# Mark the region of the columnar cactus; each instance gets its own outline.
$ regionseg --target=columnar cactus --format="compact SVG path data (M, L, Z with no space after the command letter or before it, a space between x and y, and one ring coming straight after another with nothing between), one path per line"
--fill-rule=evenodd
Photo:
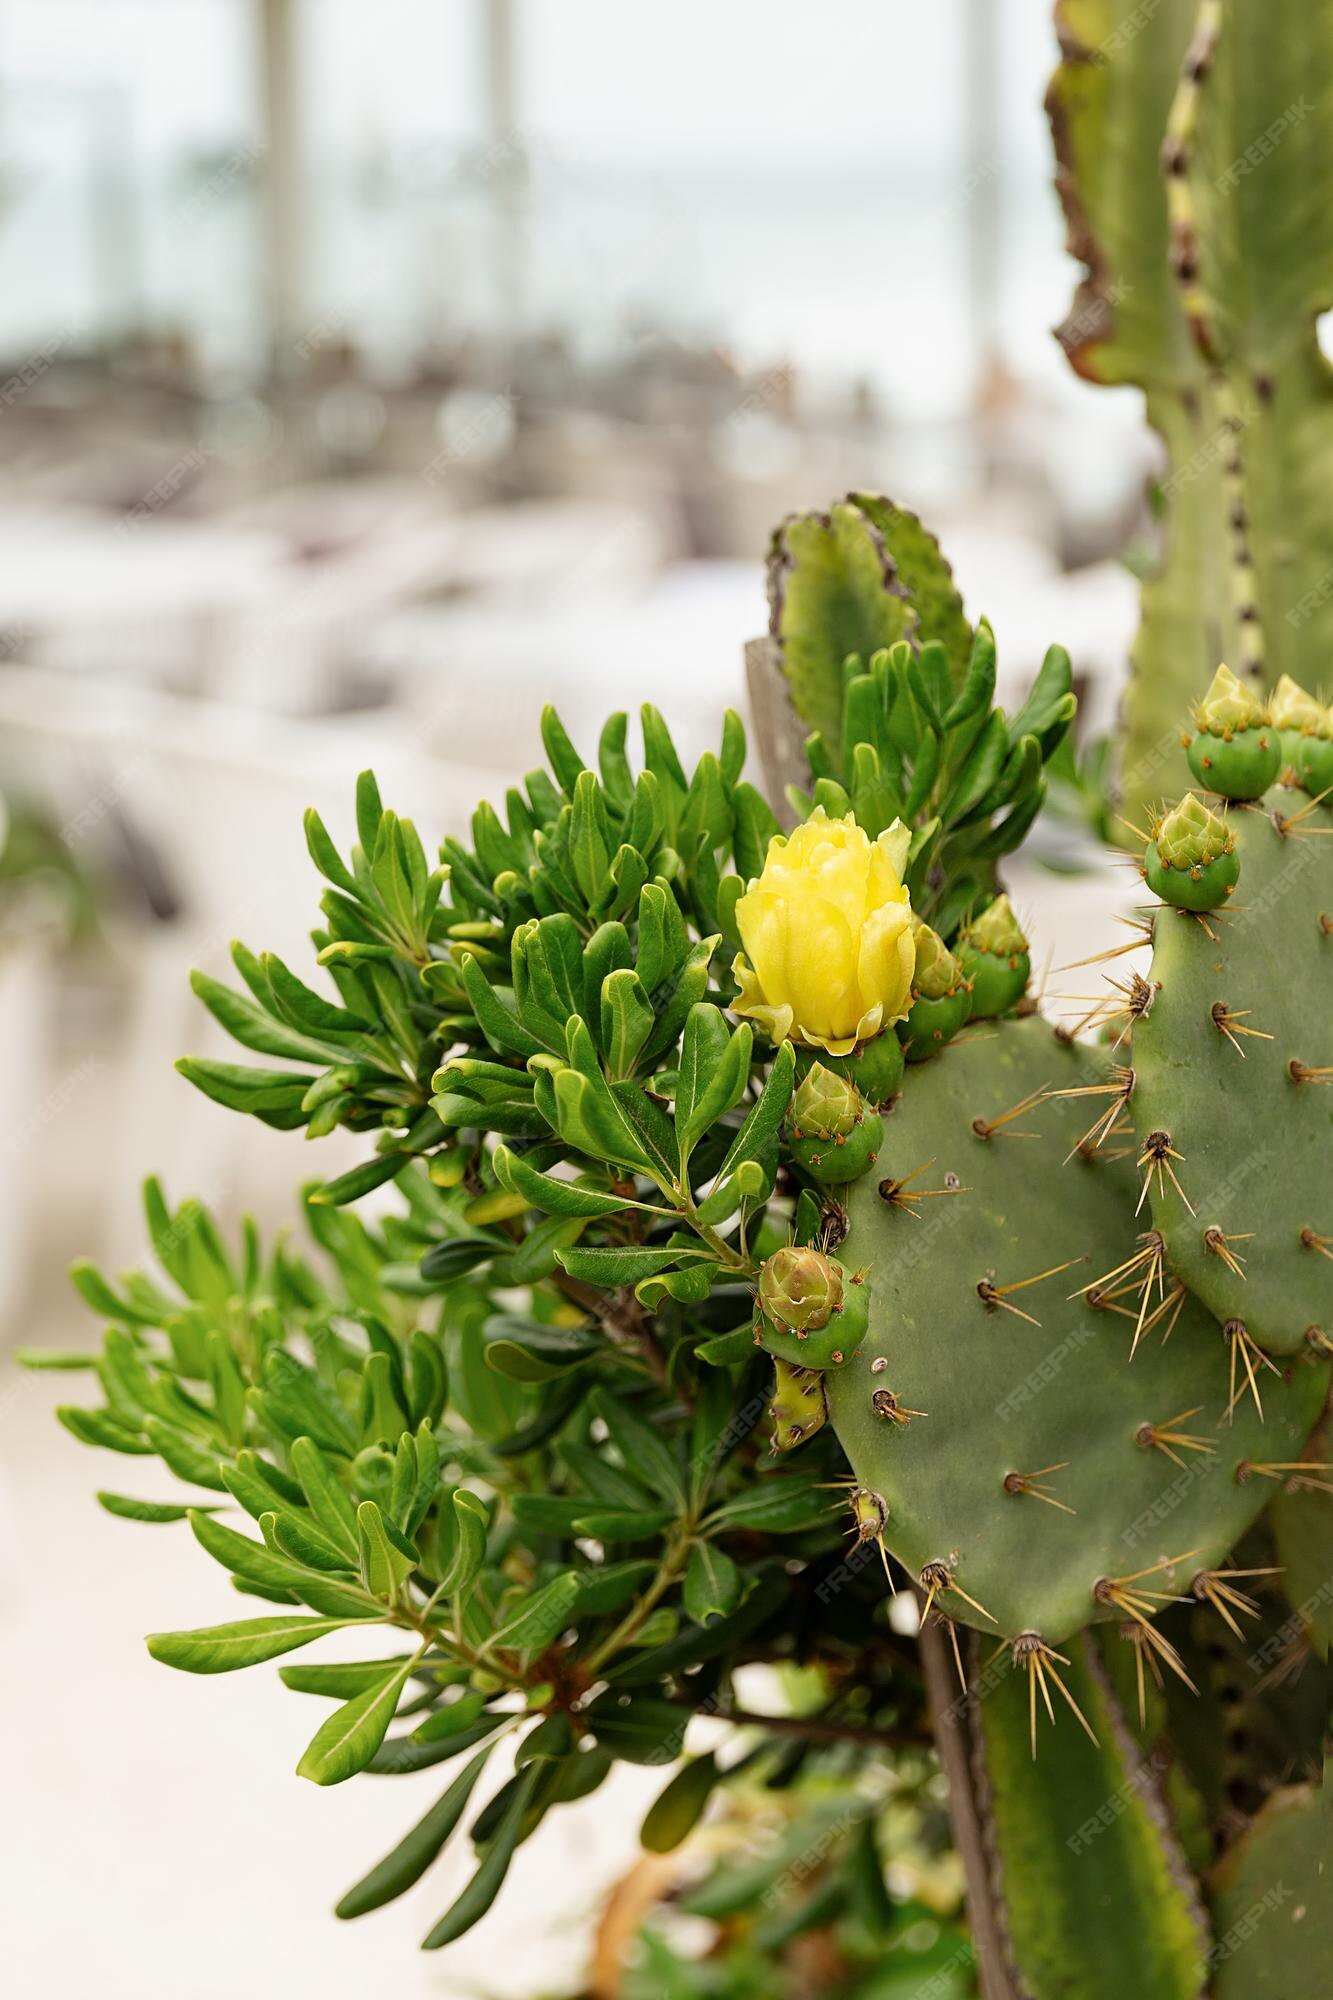
M1287 674L1315 686L1333 650L1333 593L1327 588L1332 542L1333 378L1317 347L1316 320L1331 305L1329 209L1321 194L1333 170L1333 126L1316 108L1333 60L1333 27L1303 0L1186 0L1127 9L1119 0L1056 0L1062 58L1047 97L1070 250L1087 269L1058 337L1073 369L1093 383L1139 385L1169 461L1158 489L1161 556L1146 578L1120 754L1121 785L1132 817L1184 783L1177 719L1223 655L1246 686L1261 692Z

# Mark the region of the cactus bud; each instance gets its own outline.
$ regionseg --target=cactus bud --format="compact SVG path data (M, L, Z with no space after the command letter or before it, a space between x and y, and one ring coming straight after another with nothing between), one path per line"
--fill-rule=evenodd
M961 965L939 935L914 913L912 923L916 946L916 963L909 1010L899 1029L907 1062L921 1061L934 1053L958 1032L970 1016L971 996Z
M827 1420L827 1409L821 1373L813 1369L793 1366L775 1357L775 1388L768 1412L773 1421L772 1448L775 1452L793 1449L821 1428Z
M1249 800L1259 798L1275 780L1282 765L1283 754L1278 731L1270 724L1262 702L1223 665L1218 668L1208 692L1195 711L1196 733L1186 740L1187 759L1196 781L1228 799Z
M1283 674L1270 699L1270 719L1279 736L1281 765L1300 773L1304 744L1307 737L1318 732L1324 721L1324 711L1319 703L1288 675Z
M867 1488L854 1487L850 1495L850 1509L852 1514L855 1545L860 1546L869 1542L881 1543L884 1530L888 1523L889 1509L882 1496Z
M791 1155L819 1184L842 1184L861 1176L873 1162L884 1136L880 1116L869 1108L853 1084L825 1064L813 1063L796 1089L786 1120Z
M1318 720L1302 737L1296 767L1302 787L1314 797L1323 797L1333 786L1333 711L1322 709L1318 715Z
M904 1062L901 1043L891 1030L886 1030L861 1043L849 1055L827 1058L827 1066L851 1081L875 1110L885 1107L898 1091L902 1081Z
M1009 1012L1025 992L1030 972L1029 946L1013 912L1007 895L1000 895L962 932L955 954L971 987L970 1015L974 1018L998 1016Z
M1189 793L1158 821L1146 851L1144 871L1149 887L1164 901L1182 909L1201 913L1217 908L1229 897L1241 872L1233 836L1224 820L1204 806L1193 794Z
M868 1294L864 1281L816 1249L792 1245L779 1250L761 1266L758 1287L759 1319L756 1330L761 1344L774 1356L797 1368L831 1368L849 1359L865 1334L868 1318Z

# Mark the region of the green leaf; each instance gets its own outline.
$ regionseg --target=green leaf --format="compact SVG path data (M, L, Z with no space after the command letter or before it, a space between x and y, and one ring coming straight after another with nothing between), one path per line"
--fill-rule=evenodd
M383 1741L412 1668L422 1655L418 1652L328 1716L308 1746L297 1766L297 1774L323 1786L343 1782L364 1768Z
M300 1483L311 1511L323 1530L354 1566L359 1556L355 1508L350 1497L335 1475L325 1454L313 1438L303 1435L295 1439L290 1448L291 1466Z
M305 1663L279 1669L279 1677L290 1690L339 1701L351 1699L382 1680L386 1674L401 1664L404 1656L343 1663Z
M569 1624L579 1597L580 1587L578 1573L568 1571L555 1578L524 1600L518 1609L488 1636L484 1652L498 1650L522 1653L541 1653Z
M693 1712L689 1707L653 1696L637 1695L627 1698L614 1690L599 1696L583 1714L597 1741L623 1760L647 1766L673 1763L679 1757Z
M639 1280L688 1262L707 1258L708 1252L681 1247L658 1249L630 1247L600 1247L589 1249L574 1247L557 1252L557 1261L569 1275L609 1291L619 1286L636 1284Z
M812 1484L805 1476L774 1475L758 1479L751 1488L720 1506L711 1517L713 1526L762 1529L774 1532L794 1532L830 1521L838 1504L827 1491Z
M697 1357L715 1367L728 1367L744 1362L749 1356L754 1344L752 1325L748 1322L730 1332L714 1336L703 1342L695 1350Z
M536 1762L527 1767L516 1782L510 1802L487 1848L480 1866L463 1892L423 1940L423 1949L437 1949L461 1936L483 1916L495 1900L519 1840L526 1814L544 1774L544 1765Z
M558 1131L570 1146L593 1157L647 1173L652 1163L634 1124L628 1119L619 1099L613 1094L599 1070L595 1077L585 1068L566 1067L555 1072L552 1082Z
M152 1657L162 1663L189 1672L205 1674L228 1672L274 1659L332 1631L344 1629L352 1620L293 1613L241 1621L188 1631L150 1634L145 1642Z
M636 1413L618 1396L600 1387L593 1394L592 1405L603 1422L628 1474L660 1501L668 1500L684 1504L686 1496L684 1477L674 1452L661 1433Z
M655 1024L655 1013L638 973L630 968L619 968L608 973L601 986L599 1012L600 1039L611 1077L626 1078L632 1075L639 1056Z
M667 1853L679 1846L698 1822L719 1779L715 1755L710 1753L683 1763L648 1810L640 1831L640 1843L648 1852Z
M334 1913L342 1919L351 1919L380 1908L414 1886L441 1851L460 1822L493 1747L489 1745L472 1758L439 1800L388 1855L340 1899Z
M381 1511L374 1501L364 1501L357 1510L360 1571L367 1590L377 1598L392 1598L413 1566L412 1560L395 1545Z
M308 1202L321 1206L340 1207L356 1201L397 1176L411 1163L412 1155L401 1151L391 1151L380 1155L311 1191L305 1196Z
M487 1698L484 1693L470 1691L453 1702L432 1712L413 1732L413 1741L424 1744L442 1741L464 1729L472 1727L484 1712Z
M598 1217L619 1213L626 1209L666 1216L670 1211L539 1172L504 1145L496 1147L491 1159L496 1178L502 1187L527 1199L534 1206L552 1215Z
M553 706L548 703L543 709L540 721L541 736L548 762L562 790L572 799L580 776L587 768L566 732Z
M683 1602L688 1616L697 1624L706 1626L726 1617L734 1608L740 1597L741 1577L736 1565L720 1548L710 1542L697 1542L691 1550L683 1584Z
M711 1004L699 1003L692 1007L686 1020L682 1044L675 1101L675 1124L682 1157L686 1159L694 1141L701 1133L707 1121L698 1119L697 1108L707 1097L713 1080L725 1056L729 1038L726 1024L720 1010Z
M192 1509L187 1505L140 1500L99 1489L95 1497L105 1510L116 1517L140 1522L166 1524L186 1520ZM212 1508L198 1511L211 1512Z
M320 1064L338 1060L342 1052L339 1046L302 1033L274 1017L272 1013L196 969L189 974L192 990L233 1039L254 1052L286 1060Z
M97 1366L99 1357L94 1353L41 1348L20 1347L13 1350L12 1358L16 1365L32 1371L76 1372L94 1370Z
M270 1510L260 1517L261 1529L270 1545L305 1567L325 1573L340 1574L347 1582L352 1580L355 1564L349 1562L344 1552L317 1528L306 1510L298 1514Z
M149 1415L144 1420L143 1429L154 1448L178 1478L218 1492L226 1491L217 1455L201 1447L184 1433L155 1416Z
M274 1071L183 1056L175 1064L177 1071L208 1097L226 1108L256 1116L279 1129L293 1129L304 1123L303 1096L316 1079L310 1072Z
M504 1247L500 1239L475 1233L454 1235L435 1245L423 1255L420 1267L422 1276L432 1281L445 1282L459 1277L493 1259Z
M350 1619L382 1617L382 1607L370 1601L360 1590L338 1580L312 1572L293 1560L241 1534L192 1507L189 1516L191 1530L204 1549L241 1581L264 1588L292 1591L325 1615Z
M577 1534L605 1542L622 1541L636 1541L654 1539L677 1518L676 1511L651 1511L622 1508L590 1508L576 1518L572 1525Z
M154 1455L154 1447L142 1439L137 1430L119 1421L107 1411L66 1405L57 1407L55 1414L63 1426L80 1441L88 1445L117 1451L127 1455Z
M464 1487L453 1494L452 1503L457 1529L457 1540L450 1564L442 1581L442 1595L459 1596L470 1589L484 1558L489 1527L489 1518L483 1502Z
M582 1572L578 1611L583 1615L594 1616L617 1611L642 1589L657 1572L657 1565L648 1560L633 1560L603 1566Z

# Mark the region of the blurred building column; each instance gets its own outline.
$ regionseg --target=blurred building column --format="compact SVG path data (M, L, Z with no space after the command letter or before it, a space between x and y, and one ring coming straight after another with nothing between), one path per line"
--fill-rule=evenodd
M295 345L305 326L306 300L304 277L305 234L299 136L299 105L296 18L296 0L257 0L255 31L259 71L260 134L263 147L261 231L262 282L271 366L279 376L291 371Z
M489 196L495 300L504 330L512 339L522 331L526 286L525 202L530 178L530 144L520 116L515 0L483 0L483 49L486 131L484 161Z
M983 390L998 361L1002 233L1002 180L1007 167L1001 156L999 11L995 0L967 0L964 47L967 151L964 169L968 194L964 215L968 308L976 344L978 390Z

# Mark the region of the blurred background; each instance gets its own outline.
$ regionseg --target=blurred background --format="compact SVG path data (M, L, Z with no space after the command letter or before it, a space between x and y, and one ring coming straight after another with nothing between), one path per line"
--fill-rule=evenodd
M145 1173L272 1227L291 1217L294 1184L341 1170L339 1134L317 1156L196 1096L171 1068L178 1053L224 1054L222 1036L188 993L191 965L226 978L231 937L300 957L319 891L299 833L309 803L347 845L354 773L374 762L386 797L434 840L539 757L538 713L549 698L586 745L609 707L658 699L692 760L744 698L741 645L766 626L762 555L781 515L866 486L921 510L951 556L970 612L991 616L1010 697L1056 637L1072 651L1091 730L1111 719L1137 612L1130 560L1150 532L1144 495L1155 462L1137 393L1086 389L1051 336L1073 293L1041 99L1056 54L1048 7L1025 0L839 0L835 7L679 0L668 16L596 0L4 0L0 7L0 1313L4 1340L77 1346L91 1331L63 1276L75 1253L125 1267L143 1256L137 1189ZM0 1369L0 1672L11 1717L7 1965L14 1994L277 1995L309 1981L335 2000L389 1967L400 1992L564 1995L585 1975L588 1913L622 1868L642 1801L533 1863L531 1939L481 1929L444 1969L416 1959L400 1913L344 1930L325 1914L332 1897L402 1825L401 1801L363 1785L329 1797L290 1781L301 1726L274 1685L181 1686L143 1654L143 1630L217 1618L221 1583L172 1530L130 1529L94 1508L88 1462L49 1416L72 1383ZM1027 864L1014 887L1036 925L1059 897L1096 930L1082 890Z

